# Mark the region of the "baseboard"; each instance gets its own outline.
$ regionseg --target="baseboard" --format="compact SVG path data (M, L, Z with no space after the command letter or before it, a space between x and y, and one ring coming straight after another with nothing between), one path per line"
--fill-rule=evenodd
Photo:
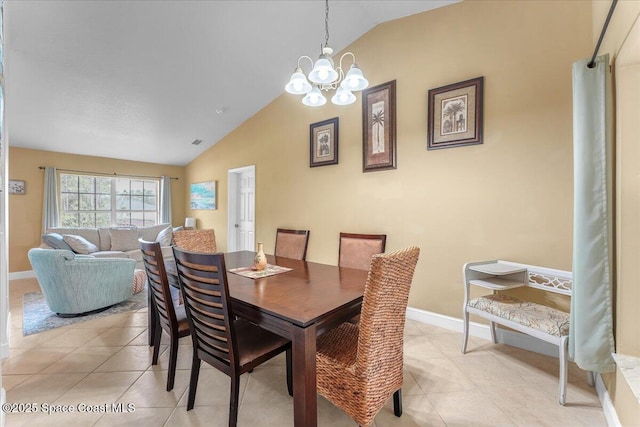
M547 355L558 358L558 347L528 335L519 332L497 328L496 335L498 342L542 354ZM406 317L409 319L459 332L463 332L463 323L462 319L431 312L419 309L407 307ZM595 372L595 386L607 423L609 427L622 427L618 418L615 408L600 374ZM491 340L490 330L488 325L481 324L474 322L470 322L469 327L469 332L470 336Z
M610 427L622 427L618 417L614 406L607 389L605 385L601 375L599 373L595 373L595 386L607 424Z
M32 278L36 278L35 274L33 270L28 270L30 271L25 271L15 272L9 273L9 280L23 279Z
M498 327L496 331L496 337L499 343L502 343L534 352L558 358L558 347L528 335L519 332L503 329ZM408 307L406 317L410 319L462 333L463 329L463 323L462 319L431 312L419 309ZM473 322L469 322L469 335L487 340L491 340L491 333L488 325Z

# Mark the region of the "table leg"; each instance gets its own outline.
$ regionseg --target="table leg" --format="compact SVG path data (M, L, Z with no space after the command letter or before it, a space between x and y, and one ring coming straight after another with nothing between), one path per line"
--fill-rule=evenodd
M294 419L294 425L297 427L317 427L316 367L316 327L313 325L307 328L300 328L294 327L292 341L293 365Z

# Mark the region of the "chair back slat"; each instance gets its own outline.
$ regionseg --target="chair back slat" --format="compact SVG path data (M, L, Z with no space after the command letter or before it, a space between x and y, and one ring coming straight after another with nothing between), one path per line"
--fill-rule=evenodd
M237 349L234 338L235 334L233 323L233 319L230 314L230 303L224 258L224 254L211 254L191 252L174 246L174 257L188 321L190 326L194 349L204 360L217 366L222 364L233 368L237 367Z
M310 232L307 230L296 230L277 228L276 241L274 253L276 257L282 257L300 260L305 260Z
M384 253L386 245L386 234L365 234L343 233L341 231L339 246L339 267L345 267L363 270L369 270L372 256L376 254Z
M403 359L403 338L406 309L411 285L420 250L413 246L387 254L379 254L372 257L371 265L365 287L360 319L356 363L356 371L361 373L364 378L379 378L382 371L387 376L402 375Z
M155 305L161 327L166 330L171 330L177 333L178 325L173 302L171 295L162 253L160 243L145 241L139 238L143 261L147 275L148 283L148 291L152 294L151 299L153 304Z

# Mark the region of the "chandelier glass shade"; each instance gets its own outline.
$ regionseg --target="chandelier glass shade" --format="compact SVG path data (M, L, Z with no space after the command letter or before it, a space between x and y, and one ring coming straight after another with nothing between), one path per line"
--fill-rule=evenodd
M355 102L356 98L353 92L365 89L369 83L355 61L355 55L351 52L344 53L340 58L338 67L334 67L334 62L332 58L333 50L328 44L329 35L328 26L328 15L329 11L328 0L326 0L325 17L325 44L319 57L315 62L308 56L302 56L298 58L297 66L285 88L287 92L296 95L304 95L302 103L309 106L320 106L326 104L326 98L321 91L337 90L331 98L332 103L339 105L348 105ZM303 72L301 65L302 59L307 59L312 66L307 78ZM349 70L345 75L342 63L346 56L351 56L353 61Z

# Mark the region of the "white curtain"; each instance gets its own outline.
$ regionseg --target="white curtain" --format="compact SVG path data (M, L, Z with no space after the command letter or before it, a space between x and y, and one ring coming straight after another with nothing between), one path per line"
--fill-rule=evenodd
M573 253L573 285L569 345L570 356L581 369L599 372L609 372L616 368L611 354L614 350L612 304L612 283L611 279L612 257L612 168L613 164L611 139L611 73L609 69L609 55L597 57L595 68L587 68L589 58L573 63L573 126L574 148L574 230Z
M43 208L42 232L45 233L49 228L58 226L59 212L56 168L52 167L45 167L44 185Z
M171 178L167 176L163 176L161 180L160 208L160 222L172 224L171 198Z

